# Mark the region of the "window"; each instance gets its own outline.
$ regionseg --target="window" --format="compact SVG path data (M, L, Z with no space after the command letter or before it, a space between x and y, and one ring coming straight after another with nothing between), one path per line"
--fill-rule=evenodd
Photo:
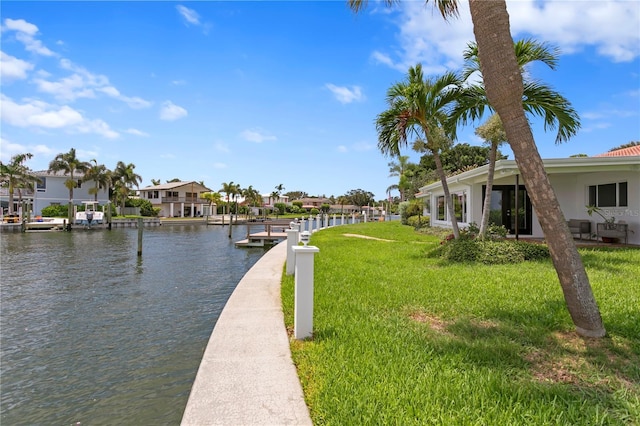
M76 188L81 188L82 182L83 181L79 179L77 182L77 184Z
M437 219L440 220L446 220L445 209L445 197L443 196L438 196L437 199L438 208L437 215Z
M620 182L618 183L613 183L597 185L592 185L588 187L588 205L600 207L624 207L628 206L627 191L627 182Z
M426 215L430 215L431 211L431 199L432 198L428 197L424 199L424 210Z
M463 193L459 194L451 194L454 208L454 210L457 221L462 222L467 222L467 213L466 198L466 194Z
M46 192L46 177L39 177L39 179L36 184L37 192Z

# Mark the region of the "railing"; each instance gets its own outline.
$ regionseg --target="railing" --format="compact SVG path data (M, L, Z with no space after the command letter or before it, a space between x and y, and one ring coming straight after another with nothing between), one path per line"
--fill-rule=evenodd
M597 223L597 237L603 239L603 241L606 239L624 239L624 243L627 244L628 240L628 224L618 223Z

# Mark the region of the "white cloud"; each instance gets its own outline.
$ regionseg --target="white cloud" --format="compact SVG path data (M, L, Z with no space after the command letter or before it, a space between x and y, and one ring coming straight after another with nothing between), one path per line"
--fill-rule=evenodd
M181 16L187 26L191 25L201 27L203 31L203 33L207 34L211 26L211 25L207 23L203 23L200 18L200 15L194 10L186 7L182 5L177 5L176 8L178 12Z
M149 135L148 133L132 128L125 130L126 133L131 134L137 136L144 137L148 137Z
M160 113L160 119L167 121L173 121L184 117L188 115L187 110L179 106L174 104L170 101L164 101Z
M27 79L27 72L33 69L34 65L28 62L7 54L4 52L0 51L0 77L4 83L14 80Z
M200 25L200 18L198 13L194 10L181 5L177 5L176 8L187 24L196 25Z
M337 148L337 151L343 153L344 153L348 152L348 148L347 147L343 145L339 145Z
M24 45L26 50L44 56L52 56L56 54L43 45L41 41L34 38L34 37L38 32L38 27L22 19L16 20L6 18L2 27L2 31L16 31L15 38Z
M620 0L610 1L559 1L537 2L530 1L508 1L508 7L512 30L516 33L524 32L559 46L563 54L581 50L586 46L593 46L600 55L608 57L617 62L631 61L640 55L640 32L639 28L640 10L640 2ZM551 21L554 25L547 25Z
M638 29L640 13L640 2L623 0L601 1L560 1L508 0L507 5L510 17L511 29L515 39L530 37L558 46L563 54L569 54L589 46L593 46L600 55L608 57L617 62L632 60L640 55L640 33ZM462 54L468 42L474 41L473 28L468 3L462 1L459 8L460 18L445 21L436 9L430 6L425 7L424 2L402 2L396 10L400 13L389 15L399 28L396 45L393 49L375 50L371 56L373 60L403 72L420 61L426 74L440 74L447 69L458 69L462 64Z
M259 129L255 130L250 130L248 129L241 132L240 136L244 139L251 142L260 143L267 141L274 141L278 139L276 137L268 134Z
M364 96L360 87L358 86L351 86L351 88L344 86L337 86L333 84L328 83L324 86L331 91L336 99L340 102L344 104L350 103L356 101L360 101L364 100Z
M98 134L108 138L115 138L119 136L118 133L112 130L107 123L102 120L98 119L93 120L84 118L81 113L68 106L51 105L41 101L35 100L27 100L21 104L14 101L9 97L2 95L0 104L2 121L12 126L26 128L53 129L65 129L69 132L92 133Z

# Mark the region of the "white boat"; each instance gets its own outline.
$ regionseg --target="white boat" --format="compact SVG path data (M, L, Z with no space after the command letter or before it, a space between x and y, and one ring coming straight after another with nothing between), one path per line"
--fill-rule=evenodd
M67 220L60 218L53 218L43 217L37 216L34 221L28 222L25 225L25 231L29 232L34 231L63 230Z
M75 224L84 225L90 227L95 224L102 224L104 219L104 212L98 211L97 212L98 202L94 201L86 201L82 203L85 205L85 211L77 212L75 216Z

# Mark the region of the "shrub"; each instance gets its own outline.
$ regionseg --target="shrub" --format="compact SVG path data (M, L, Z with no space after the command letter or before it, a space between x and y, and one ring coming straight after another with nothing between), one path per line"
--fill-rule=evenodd
M476 243L479 247L479 255L476 261L486 264L500 264L519 263L525 260L524 256L520 250L514 245L506 241L484 240L486 241L476 241Z
M476 262L481 255L481 247L474 240L464 239L455 239L448 242L444 247L443 254L444 258L452 262Z
M407 223L407 225L412 226L416 229L419 229L424 227L428 227L430 223L430 218L428 217L423 216L419 215L415 215L408 218Z
M150 201L146 199L129 199L126 204L126 206L131 207L140 207L140 216L154 217L158 215L160 209L154 209Z
M68 213L68 205L51 205L44 207L41 211L41 215L47 217L67 217Z
M510 244L514 245L523 256L525 260L541 260L550 258L549 250L547 245L528 242L519 240L517 241L511 241Z
M317 208L313 208L310 210L310 214L314 216L320 213L320 212Z

